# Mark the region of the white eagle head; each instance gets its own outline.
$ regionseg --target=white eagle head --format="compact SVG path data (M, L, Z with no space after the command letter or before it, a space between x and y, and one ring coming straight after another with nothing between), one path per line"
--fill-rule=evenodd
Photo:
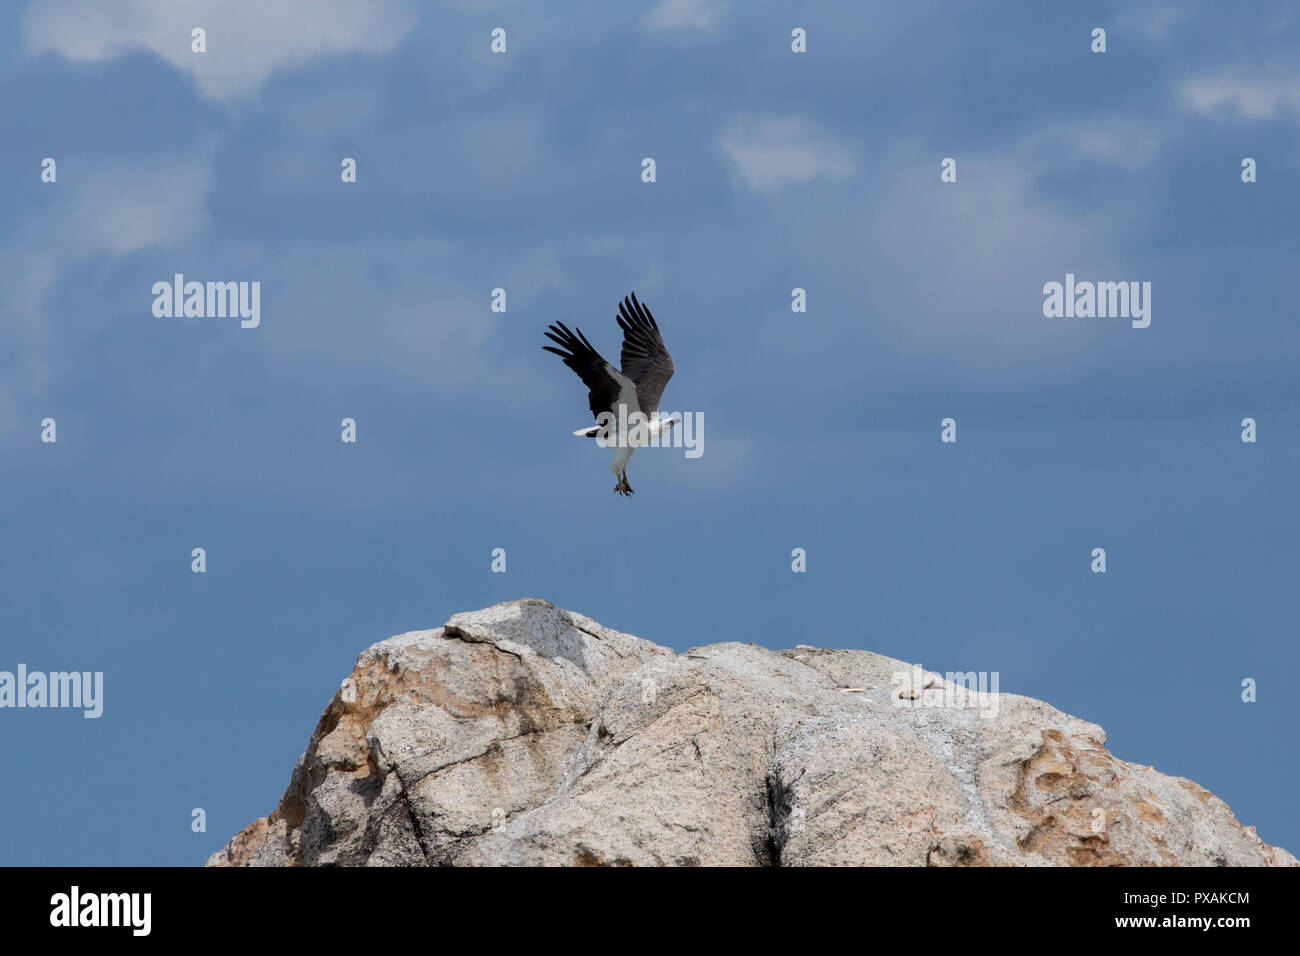
M677 413L673 413L664 418L657 418L651 425L651 432L652 436L658 438L667 436L671 433L671 429L675 426L681 425L682 421L682 416Z

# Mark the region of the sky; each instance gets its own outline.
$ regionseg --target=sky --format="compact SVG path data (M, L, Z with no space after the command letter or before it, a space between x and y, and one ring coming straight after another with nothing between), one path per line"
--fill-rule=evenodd
M1300 418L1294 285L1300 194L1300 9L1289 3L989 3L555 2L48 0L0 7L0 672L103 672L102 716L71 709L0 709L0 864L196 865L276 804L323 708L367 645L496 602L536 596L676 650L723 641L868 649L939 671L997 671L1001 691L1029 695L1104 727L1114 755L1206 786L1267 842L1300 852L1294 710L1284 692L1297 669ZM662 407L703 416L703 454L641 449L627 468L636 497L615 496L608 453L569 433L590 423L584 386L542 347L549 322L578 326L606 357L618 356L617 303L632 290L654 313L677 368ZM1150 323L1044 315L1045 283L1077 280L1150 283ZM186 281L260 282L260 320L155 316L153 285Z

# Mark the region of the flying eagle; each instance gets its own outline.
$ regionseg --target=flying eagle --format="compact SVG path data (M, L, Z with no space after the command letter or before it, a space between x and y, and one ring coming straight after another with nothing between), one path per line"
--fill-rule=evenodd
M572 432L579 437L598 437L615 448L610 471L620 477L614 491L627 497L634 493L627 480L626 465L636 447L656 441L682 420L679 415L672 415L662 420L658 417L659 403L665 387L674 372L674 366L652 314L633 294L620 303L617 320L624 334L620 359L623 370L616 369L595 350L580 331L572 332L561 322L551 325L545 335L562 348L542 346L546 350L560 356L589 389L589 408L600 424ZM616 434L611 432L610 422L638 421L633 415L644 416L644 426L627 429L620 424Z

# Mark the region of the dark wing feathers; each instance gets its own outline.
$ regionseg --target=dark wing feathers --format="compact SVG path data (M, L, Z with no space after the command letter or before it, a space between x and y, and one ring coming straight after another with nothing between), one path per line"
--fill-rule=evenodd
M674 373L674 367L652 314L632 293L620 305L617 320L624 333L621 355L622 374L635 385L639 410L648 415L657 411L664 388ZM620 382L611 372L611 366L591 345L580 330L572 333L563 323L557 322L544 334L562 348L543 346L545 350L560 356L566 365L576 372L589 389L589 407L597 418L602 412L614 410L622 389Z
M622 373L636 385L638 401L641 411L648 415L657 410L663 391L674 372L672 359L665 347L656 322L648 309L632 294L620 304L617 320L624 333L621 355Z
M576 335L562 323L557 322L544 334L563 348L543 346L545 350L560 356L568 367L577 373L589 390L589 406L594 416L614 409L621 391L620 383L609 372L609 363L592 347L579 329Z

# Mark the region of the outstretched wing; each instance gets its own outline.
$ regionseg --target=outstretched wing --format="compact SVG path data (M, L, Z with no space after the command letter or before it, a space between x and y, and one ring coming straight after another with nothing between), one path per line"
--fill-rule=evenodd
M542 346L545 350L560 356L566 365L578 375L589 389L589 406L594 416L598 417L603 412L609 411L617 415L617 404L628 404L628 413L636 410L636 389L633 383L597 353L579 329L574 335L562 322L549 326L546 336L562 347Z
M624 333L621 355L622 373L635 384L640 410L647 415L657 411L662 394L674 371L672 359L665 347L656 323L649 310L632 294L620 304L618 322Z

